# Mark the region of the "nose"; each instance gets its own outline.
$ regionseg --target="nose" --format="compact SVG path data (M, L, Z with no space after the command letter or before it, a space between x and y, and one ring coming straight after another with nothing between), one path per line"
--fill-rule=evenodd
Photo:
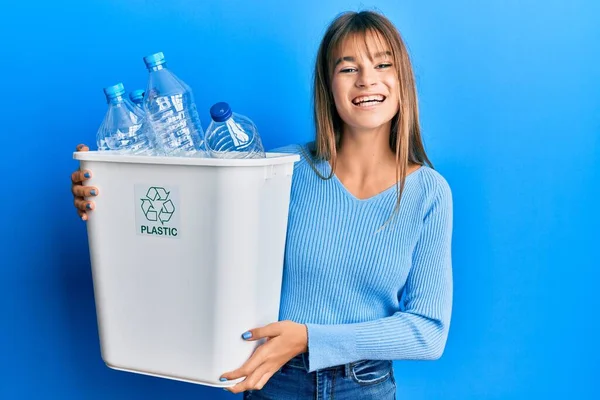
M358 74L358 78L356 82L356 86L360 88L364 88L372 86L376 84L377 83L375 74L376 72L371 70L367 68L362 68Z

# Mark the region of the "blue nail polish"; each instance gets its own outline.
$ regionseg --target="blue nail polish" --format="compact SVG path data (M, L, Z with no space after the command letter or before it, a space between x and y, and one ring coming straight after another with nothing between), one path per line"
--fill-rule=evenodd
M227 381L227 379L222 377L221 376L220 381L223 382Z
M96 192L93 188L90 192L91 195L94 196L96 195Z
M244 334L243 332L242 338L246 340L252 337L252 333L250 332L245 332Z
M84 175L85 178L90 178L90 176L89 172L85 172Z
M86 204L86 208L89 210L91 210L91 204L87 203L89 204Z

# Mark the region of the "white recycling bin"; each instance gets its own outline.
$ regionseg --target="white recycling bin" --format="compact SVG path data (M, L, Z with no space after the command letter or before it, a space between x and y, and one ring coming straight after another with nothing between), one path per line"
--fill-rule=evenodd
M99 195L92 199L97 206L89 215L87 227L102 359L110 368L217 387L231 386L244 378L224 383L218 380L222 374L240 367L261 342L247 342L240 337L243 332L278 320L284 251L293 166L300 156L292 154L268 153L265 159L222 159L121 155L104 151L74 152L73 158L80 161L80 168L92 171L92 178L86 183L99 188Z

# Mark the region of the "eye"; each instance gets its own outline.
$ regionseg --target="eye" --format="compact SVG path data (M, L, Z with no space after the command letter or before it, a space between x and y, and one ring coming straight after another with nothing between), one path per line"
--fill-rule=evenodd
M350 67L346 67L344 68L343 68L338 72L343 73L348 73L355 72L356 70L356 68Z
M385 69L390 67L393 65L390 63L380 63L382 64L378 64L376 68L381 69Z

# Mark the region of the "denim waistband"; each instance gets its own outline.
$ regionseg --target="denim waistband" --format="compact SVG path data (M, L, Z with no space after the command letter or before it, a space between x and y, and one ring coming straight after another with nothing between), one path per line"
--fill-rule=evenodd
M309 360L308 353L305 352L300 354L293 358L284 365L291 368L301 369L308 372L309 368ZM336 370L343 371L345 376L349 376L350 372L351 364L344 364L340 365L322 369L322 371L329 371Z

